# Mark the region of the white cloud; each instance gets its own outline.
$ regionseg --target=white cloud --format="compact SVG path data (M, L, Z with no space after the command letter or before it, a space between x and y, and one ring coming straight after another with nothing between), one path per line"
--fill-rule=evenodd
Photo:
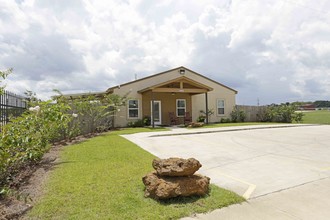
M203 1L193 0L188 2L183 0L152 1L148 0L107 1L77 0L67 1L35 0L16 1L12 0L0 0L0 69L14 67L14 72L8 81L8 89L22 93L27 89L37 91L43 98L52 95L52 89L59 89L65 93L92 91L101 91L111 86L132 80L137 73L139 78L175 67L183 65L234 88L239 91L238 103L255 104L258 97L262 104L300 100L329 99L330 77L330 31L328 27L330 22L330 5L327 0L319 1L317 5L311 0L280 1L262 0Z

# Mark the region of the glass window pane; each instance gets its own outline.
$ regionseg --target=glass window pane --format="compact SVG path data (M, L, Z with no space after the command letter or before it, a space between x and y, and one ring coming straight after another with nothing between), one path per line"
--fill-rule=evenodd
M128 103L128 114L129 118L138 118L139 111L138 108L139 107L138 104L138 100L129 100Z
M138 117L138 109L130 109L129 112L129 117L136 118L134 117Z
M138 100L129 100L129 108L138 108Z
M185 114L185 109L177 109L177 115L180 116L184 116Z
M183 107L184 109L185 105L185 100L177 100L177 107Z
M218 100L218 108L224 108L224 100Z
M217 114L219 115L223 115L225 111L225 101L223 100L217 100Z

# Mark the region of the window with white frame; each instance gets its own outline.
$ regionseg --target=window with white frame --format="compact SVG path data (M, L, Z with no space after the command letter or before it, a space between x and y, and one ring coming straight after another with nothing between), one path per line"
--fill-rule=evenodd
M184 99L177 99L176 102L176 113L177 117L183 117L185 116L186 108L186 100Z
M218 99L217 102L217 114L220 115L224 115L225 113L225 101L222 99Z
M131 118L138 118L139 116L139 101L137 100L129 100L128 103L128 117Z

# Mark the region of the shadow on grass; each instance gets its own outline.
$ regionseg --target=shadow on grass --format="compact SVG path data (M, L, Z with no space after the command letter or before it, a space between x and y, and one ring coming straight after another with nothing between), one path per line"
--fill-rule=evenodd
M210 187L209 190L207 194L203 196L197 196L199 195L191 196L180 196L172 198L166 199L154 199L161 205L162 205L166 206L175 204L178 205L188 204L195 203L199 200L208 198L211 194L212 189ZM152 199L151 197L150 199Z
M63 164L75 163L77 161L60 161L56 162L53 160L46 160L48 161L43 161L39 164L39 168L43 168L45 171L49 171L57 168L59 168L57 167Z
M185 204L194 203L201 199L209 197L209 195L204 195L206 196L190 196L186 197L182 196L177 197L164 200L157 200L158 203L165 206L169 205L178 204Z

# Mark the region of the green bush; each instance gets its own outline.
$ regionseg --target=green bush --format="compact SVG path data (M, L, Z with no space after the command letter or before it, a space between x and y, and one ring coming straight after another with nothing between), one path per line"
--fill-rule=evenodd
M263 108L259 110L256 116L257 116L257 121L264 122L271 122L273 117L273 113L271 111L269 107L265 108Z
M138 119L140 120L128 122L127 127L134 127L132 128L137 127L144 127L145 125L144 120Z
M65 103L71 107L70 113L76 116L73 122L69 123L69 129L74 137L79 134L86 134L90 133L106 131L114 127L114 121L115 117L121 106L125 105L127 97L127 95L120 97L122 96L112 94L101 97L96 97L92 95L77 98L69 100L63 97L63 95L59 92L59 96L56 97L57 103Z
M197 122L199 122L204 123L206 119L206 117L210 118L210 115L211 117L214 113L214 110L212 109L208 109L208 110L207 112L203 110L200 110L200 114L198 118L197 117Z
M299 112L296 112L297 108L297 106L287 103L288 104L274 105L268 106L268 107L261 115L261 120L265 122L273 122L292 123L293 121L297 122L301 122L303 117L303 113Z
M231 122L230 118L221 118L220 121L220 123L230 123Z
M125 104L125 99L115 95L106 95L100 99L93 96L86 97L73 100L67 100L61 95L56 98L56 104L53 100L45 101L41 101L35 98L33 92L28 92L29 110L19 117L13 120L8 124L2 128L2 135L0 141L0 192L12 177L24 166L29 163L34 163L41 159L44 154L49 148L51 143L65 139L70 139L83 133L108 130L111 122L113 124L113 117L120 106Z
M246 115L244 111L239 109L240 108L235 107L231 113L230 114L231 118L231 122L244 122L246 118Z
M151 124L151 117L149 116L144 116L143 121L144 125L146 126L150 126Z
M144 117L141 121L141 119L134 121L132 121L128 122L127 127L133 127L131 128L137 127L141 127L150 126L151 124L151 117L149 116L144 116Z
M49 143L53 142L58 139L62 135L60 131L65 130L72 119L72 116L66 113L70 106L59 104L53 104L49 101L47 102L40 102L38 106L30 107L28 112L24 113L22 116L15 119L10 123L2 128L2 137L0 141L1 146L0 151L0 186L4 184L8 178L17 171L20 167L29 162L37 162L49 148Z
M303 121L304 114L301 112L295 112L293 115L293 121L294 121L298 123Z
M197 118L197 122L199 122L204 123L206 118L206 116L205 115L201 115Z

